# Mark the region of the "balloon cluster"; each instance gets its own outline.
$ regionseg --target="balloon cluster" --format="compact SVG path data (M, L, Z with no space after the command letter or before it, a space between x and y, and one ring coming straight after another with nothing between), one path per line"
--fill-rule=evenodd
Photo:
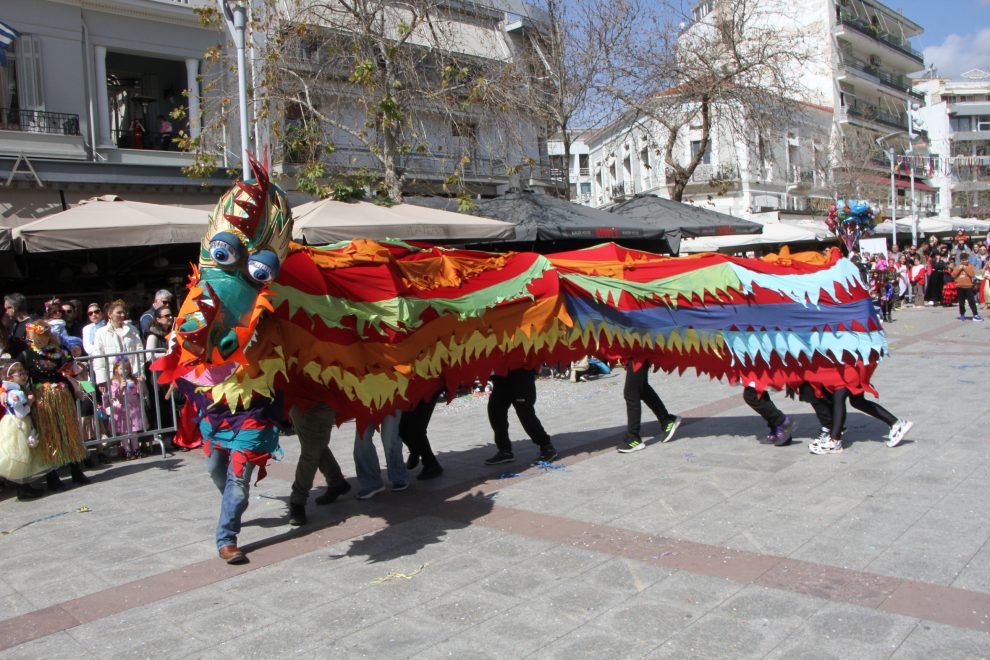
M839 200L830 209L825 221L827 226L842 242L849 252L854 252L859 238L871 236L874 232L874 227L883 220L883 213L870 206L868 202L860 200Z

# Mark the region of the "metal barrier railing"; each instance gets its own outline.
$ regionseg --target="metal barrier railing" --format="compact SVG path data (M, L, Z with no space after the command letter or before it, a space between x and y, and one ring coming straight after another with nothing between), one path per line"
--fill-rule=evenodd
M165 354L165 349L153 349L102 355L83 356L75 359L76 377L84 396L76 402L77 418L85 445L89 448L98 448L150 436L151 442L159 446L164 458L166 451L162 434L176 432L178 415L175 396L166 397L166 388L157 382L156 373L147 369L151 362ZM126 395L127 386L115 388L112 383L115 365L122 360L137 364L136 370L132 365L130 376L138 393L137 397ZM140 428L135 428L134 421L140 412ZM95 367L102 367L102 377L98 379ZM93 415L84 415L87 410L87 400Z

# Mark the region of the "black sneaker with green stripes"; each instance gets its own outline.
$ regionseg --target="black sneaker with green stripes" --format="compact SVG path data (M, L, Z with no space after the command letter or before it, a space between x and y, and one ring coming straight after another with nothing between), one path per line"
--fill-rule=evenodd
M682 418L676 415L671 415L663 424L663 433L664 435L661 441L665 443L671 440L682 421Z
M621 453L629 453L642 450L646 448L646 443L639 437L632 435L627 435L625 439L618 445L617 450Z

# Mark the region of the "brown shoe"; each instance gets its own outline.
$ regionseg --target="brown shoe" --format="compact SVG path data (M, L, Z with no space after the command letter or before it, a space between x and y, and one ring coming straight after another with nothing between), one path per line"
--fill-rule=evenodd
M219 548L218 551L219 557L229 564L239 564L247 562L247 556L235 545L227 545Z

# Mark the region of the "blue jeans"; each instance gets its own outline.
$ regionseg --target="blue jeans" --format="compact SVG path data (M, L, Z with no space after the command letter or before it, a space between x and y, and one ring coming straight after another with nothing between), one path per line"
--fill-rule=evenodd
M251 463L246 463L241 477L235 476L229 453L214 447L207 461L207 469L214 483L222 495L219 520L216 530L217 548L230 545L236 545L238 534L241 528L241 518L248 506L251 475L255 466Z
M374 427L368 426L363 434L356 432L353 455L361 493L384 487L377 450L373 441ZM399 421L402 414L398 412L383 419L380 432L386 460L388 478L392 485L408 483L409 476L402 454L402 445L399 435Z

